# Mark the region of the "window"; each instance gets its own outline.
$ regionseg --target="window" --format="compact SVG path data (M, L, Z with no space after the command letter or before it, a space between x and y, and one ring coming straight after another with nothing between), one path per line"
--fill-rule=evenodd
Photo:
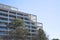
M13 19L9 19L9 21L13 21Z
M23 14L21 13L17 13L17 15L19 15L23 16Z
M31 32L36 32L36 30L31 30Z
M0 11L7 12L9 11L0 9Z
M23 19L23 17L19 17L22 19Z
M6 30L8 29L4 27L0 27L0 30Z
M28 18L24 18L26 20L30 20Z
M0 15L4 16L8 16L8 14L6 14L0 13Z
M37 34L32 34L34 36Z
M36 23L31 23L33 25Z
M11 12L10 10L10 13L15 14L17 13L15 12Z
M10 15L9 16L9 17L13 17L16 18L16 16Z
M28 25L26 25L24 26L30 28L30 26Z
M0 35L4 35L5 33L4 32L0 32Z
M30 22L26 22L24 23L30 24Z
M16 16L18 17L16 18L23 19L23 17Z
M0 17L1 20L9 20L6 18L2 18Z
M34 26L31 27L34 29L36 29L36 27Z

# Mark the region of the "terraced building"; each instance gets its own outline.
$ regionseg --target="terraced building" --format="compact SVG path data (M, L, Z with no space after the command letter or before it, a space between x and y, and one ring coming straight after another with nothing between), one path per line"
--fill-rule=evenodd
M33 38L37 33L37 16L35 15L30 14L18 11L18 8L12 7L4 4L0 4L0 37L7 35L9 35L6 33L9 33L7 32L11 30L7 30L6 24L8 24L14 19L12 18L17 18L25 20L24 21L24 22L26 29L30 30L29 31L29 34L27 39L32 40L32 36Z

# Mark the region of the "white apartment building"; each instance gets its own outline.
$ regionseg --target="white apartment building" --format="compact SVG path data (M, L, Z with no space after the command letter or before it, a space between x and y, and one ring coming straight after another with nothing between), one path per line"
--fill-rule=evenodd
M32 40L32 36L33 38L36 34L37 28L37 16L35 15L30 14L18 11L18 8L12 7L4 4L0 4L0 36L8 35L6 34L8 30L7 31L6 24L7 24L12 21L13 18L17 18L25 20L24 21L24 22L26 29L30 30L29 31L29 34L27 39L28 39Z

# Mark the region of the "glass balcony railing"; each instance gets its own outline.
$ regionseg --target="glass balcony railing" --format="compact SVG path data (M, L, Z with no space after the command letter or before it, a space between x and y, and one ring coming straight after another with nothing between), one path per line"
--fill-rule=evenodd
M2 22L9 22L6 20L0 20Z
M21 11L20 13L17 13L17 15L23 16L24 15Z
M29 20L29 17L27 16L23 16L24 18L28 18Z
M8 12L0 11L0 13L7 14L8 14Z
M31 24L23 23L26 25L30 25Z
M28 20L24 20L24 22L31 22Z
M5 33L0 33L0 35L8 35Z
M13 19L17 17L9 17L9 19Z
M4 24L0 24L0 26L7 26Z
M16 14L10 13L8 14L11 15L16 16Z
M0 28L0 30L5 31L3 30L7 30L7 28Z
M8 18L8 17L0 15L0 17L4 18Z
M23 15L16 15L19 17L23 17Z

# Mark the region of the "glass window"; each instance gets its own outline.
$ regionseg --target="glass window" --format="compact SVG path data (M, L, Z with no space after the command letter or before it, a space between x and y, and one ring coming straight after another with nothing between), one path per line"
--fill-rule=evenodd
M19 15L23 16L23 14L21 13L17 13L17 15Z
M30 26L28 25L26 25L24 26L30 28Z
M32 34L34 36L37 34Z
M0 29L1 30L7 30L7 28L3 27L1 28Z
M0 11L7 12L9 11L0 9Z
M36 29L36 27L32 26L32 28Z
M30 22L26 22L24 23L30 24Z
M23 19L23 17L16 16L18 17L16 18Z
M35 25L35 23L30 23L33 25Z
M31 30L31 32L36 32L36 30Z
M16 12L15 12L11 12L9 13L16 14Z
M30 20L28 18L24 18L26 20Z
M19 17L22 19L23 19L23 17Z
M0 17L1 20L7 20L9 19L5 18Z
M0 13L0 15L7 16L9 15L7 14Z
M14 17L15 18L17 16L9 15L9 17Z

